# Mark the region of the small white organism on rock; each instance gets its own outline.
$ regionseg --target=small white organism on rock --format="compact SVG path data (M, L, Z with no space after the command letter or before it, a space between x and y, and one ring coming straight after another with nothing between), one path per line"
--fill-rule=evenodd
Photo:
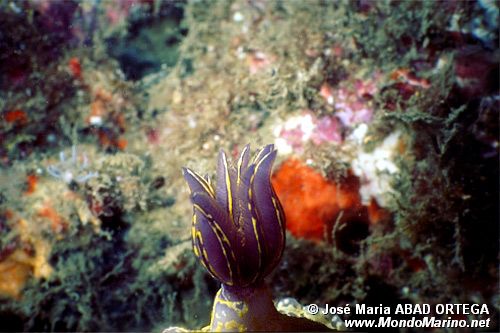
M69 184L73 182L80 183L84 183L90 179L98 176L98 172L93 172L88 170L88 160L87 155L83 154L79 157L77 153L76 145L73 145L71 149L71 158L67 159L63 150L59 154L60 162L52 165L49 165L46 169L49 174L56 178L60 179L66 183Z
M373 197L382 208L387 206L392 197L393 189L391 184L393 179L400 171L395 162L395 158L398 154L398 149L401 136L401 131L396 131L387 136L382 143L371 152L365 152L361 144L367 132L367 126L362 123L353 133L351 138L359 144L359 148L356 156L351 162L351 166L354 174L360 178L361 185L360 190L361 199L364 204L368 204Z

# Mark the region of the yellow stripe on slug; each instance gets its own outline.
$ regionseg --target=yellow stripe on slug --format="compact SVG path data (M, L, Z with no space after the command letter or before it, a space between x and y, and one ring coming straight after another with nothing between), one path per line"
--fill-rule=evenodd
M253 163L257 162L259 160L265 149L265 147L263 148L261 148L257 154L255 156L253 160Z
M271 150L271 152L265 155L259 162L255 167L251 177L250 180L250 184L248 192L250 202L251 200L252 202L252 184L253 186L254 179L258 171L258 169L261 165L264 160L273 152Z
M193 225L191 229L191 234L192 238L194 238L196 234L196 229Z
M252 223L253 229L257 244L258 254L258 269L255 271L259 272L261 268L262 264L261 262L262 260L262 251L260 243L260 241L257 229L257 221L253 216L252 218ZM252 284L259 276L259 274L255 274L254 279L252 280Z
M214 195L215 198L215 190L214 192L210 177L208 177L208 174L205 178L206 181L208 186L211 190Z
M196 231L196 238L199 242L198 246L201 253L201 255L197 258L199 258L202 265L214 278L220 281L224 280L218 275L213 267L210 263L208 259L208 255L206 250L203 245L202 235L200 231Z
M277 207L279 207L275 197L272 197L272 202L275 209L276 214L280 228L280 233L282 237L283 235L283 223L281 217L281 210Z
M205 190L212 198L215 198L215 193L210 183L202 177L195 172L191 170L186 168L186 172L190 174Z
M249 200L249 205L250 213L252 216L252 222L253 230L257 244L258 256L258 270L256 271L259 271L262 265L262 250L260 242L260 240L257 228L257 221L252 210L253 210L251 205L253 192L252 194L252 186L254 179L255 176L260 165L262 161L260 161L258 165L255 168L253 173L251 177L250 184L248 192ZM257 273L252 281L252 283L260 276Z
M237 186L239 186L241 182L241 175L243 160L244 157L250 146L246 145L243 150L239 158L237 166Z
M205 266L209 272L210 273L218 280L220 281L224 281L223 280L216 272L216 271L210 263L208 259L208 255L206 249L204 248L202 248L202 256L205 262Z
M252 175L251 180L251 185L252 183L254 178L258 171L258 169L266 159L269 156L274 152L272 151L271 151L268 153L256 164L255 169Z
M233 204L231 186L231 182L229 174L229 170L227 161L225 153L223 153L222 156L224 170L225 182L227 194L228 211L230 219L234 224L233 211Z
M279 256L275 256L275 258L273 261L273 267L281 258L281 256L284 250L285 237L282 216L282 211L276 198L273 195L272 200L273 206L274 206L279 225L280 229L280 233L281 245L280 243L281 252Z
M220 226L210 214L206 213L206 212L203 208L196 204L193 204L194 208L198 210L206 218L210 221L209 226L217 237L219 238L219 235L216 233L219 232L222 237L222 241L227 244L231 252L232 257L236 262L236 259L229 240L227 236L224 232ZM218 231L216 232L214 231L214 227Z
M229 281L225 281L225 280L219 277L218 279L226 284L231 285L233 284L233 272L231 266L231 264L228 259L228 255L226 249L222 243L226 243L229 249L231 256L236 263L235 255L232 249L228 238L219 225L210 214L206 213L198 204L193 204L194 208L198 210L209 222L208 225L211 229L218 241L219 245L222 250L227 267L229 274ZM207 257L207 261L210 266L208 255L205 249L203 249L204 253Z

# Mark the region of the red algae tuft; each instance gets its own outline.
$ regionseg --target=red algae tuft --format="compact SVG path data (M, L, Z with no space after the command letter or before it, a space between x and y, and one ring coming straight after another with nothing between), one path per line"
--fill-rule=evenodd
M32 194L36 189L38 181L38 177L37 176L33 174L29 174L26 178L26 189L24 193L27 194Z
M3 116L4 120L9 123L13 123L17 125L24 125L28 122L28 118L26 112L23 112L25 111L18 109L14 109L16 110L11 110L6 112Z
M75 77L77 79L81 79L82 77L82 69L80 60L76 57L72 57L68 62L68 66L74 78Z
M64 231L68 228L68 223L53 207L49 205L45 205L45 206L39 209L38 214L41 217L46 219L50 221L51 223L50 225L53 232L58 234Z

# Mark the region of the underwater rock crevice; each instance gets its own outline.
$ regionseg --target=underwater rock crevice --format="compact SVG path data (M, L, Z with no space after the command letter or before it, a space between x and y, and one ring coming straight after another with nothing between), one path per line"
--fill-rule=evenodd
M139 80L147 75L158 72L163 69L172 67L177 63L178 57L178 49L184 37L188 32L186 28L182 27L181 23L184 17L184 7L185 5L183 1L177 1L175 2L161 2L159 9L155 13L151 7L150 12L135 16L132 13L128 19L128 29L125 35L117 33L107 38L107 51L109 55L117 60L122 70L125 75L126 79L135 81Z

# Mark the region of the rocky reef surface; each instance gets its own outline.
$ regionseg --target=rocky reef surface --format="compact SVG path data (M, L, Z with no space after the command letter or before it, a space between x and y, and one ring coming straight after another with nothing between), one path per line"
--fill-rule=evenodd
M217 151L224 148L231 160L239 156L248 142L254 149L272 143L278 151L271 181L286 215L287 242L280 263L267 279L279 311L301 312L300 304L369 305L472 303L489 305L490 330L498 331L499 229L499 70L498 3L490 1L200 1L24 1L0 0L0 313L1 331L160 331L172 325L198 329L209 323L213 300L220 285L196 262L191 243L192 207L189 190L182 177L182 166L215 175ZM343 328L342 321L355 315L328 318L330 327Z

